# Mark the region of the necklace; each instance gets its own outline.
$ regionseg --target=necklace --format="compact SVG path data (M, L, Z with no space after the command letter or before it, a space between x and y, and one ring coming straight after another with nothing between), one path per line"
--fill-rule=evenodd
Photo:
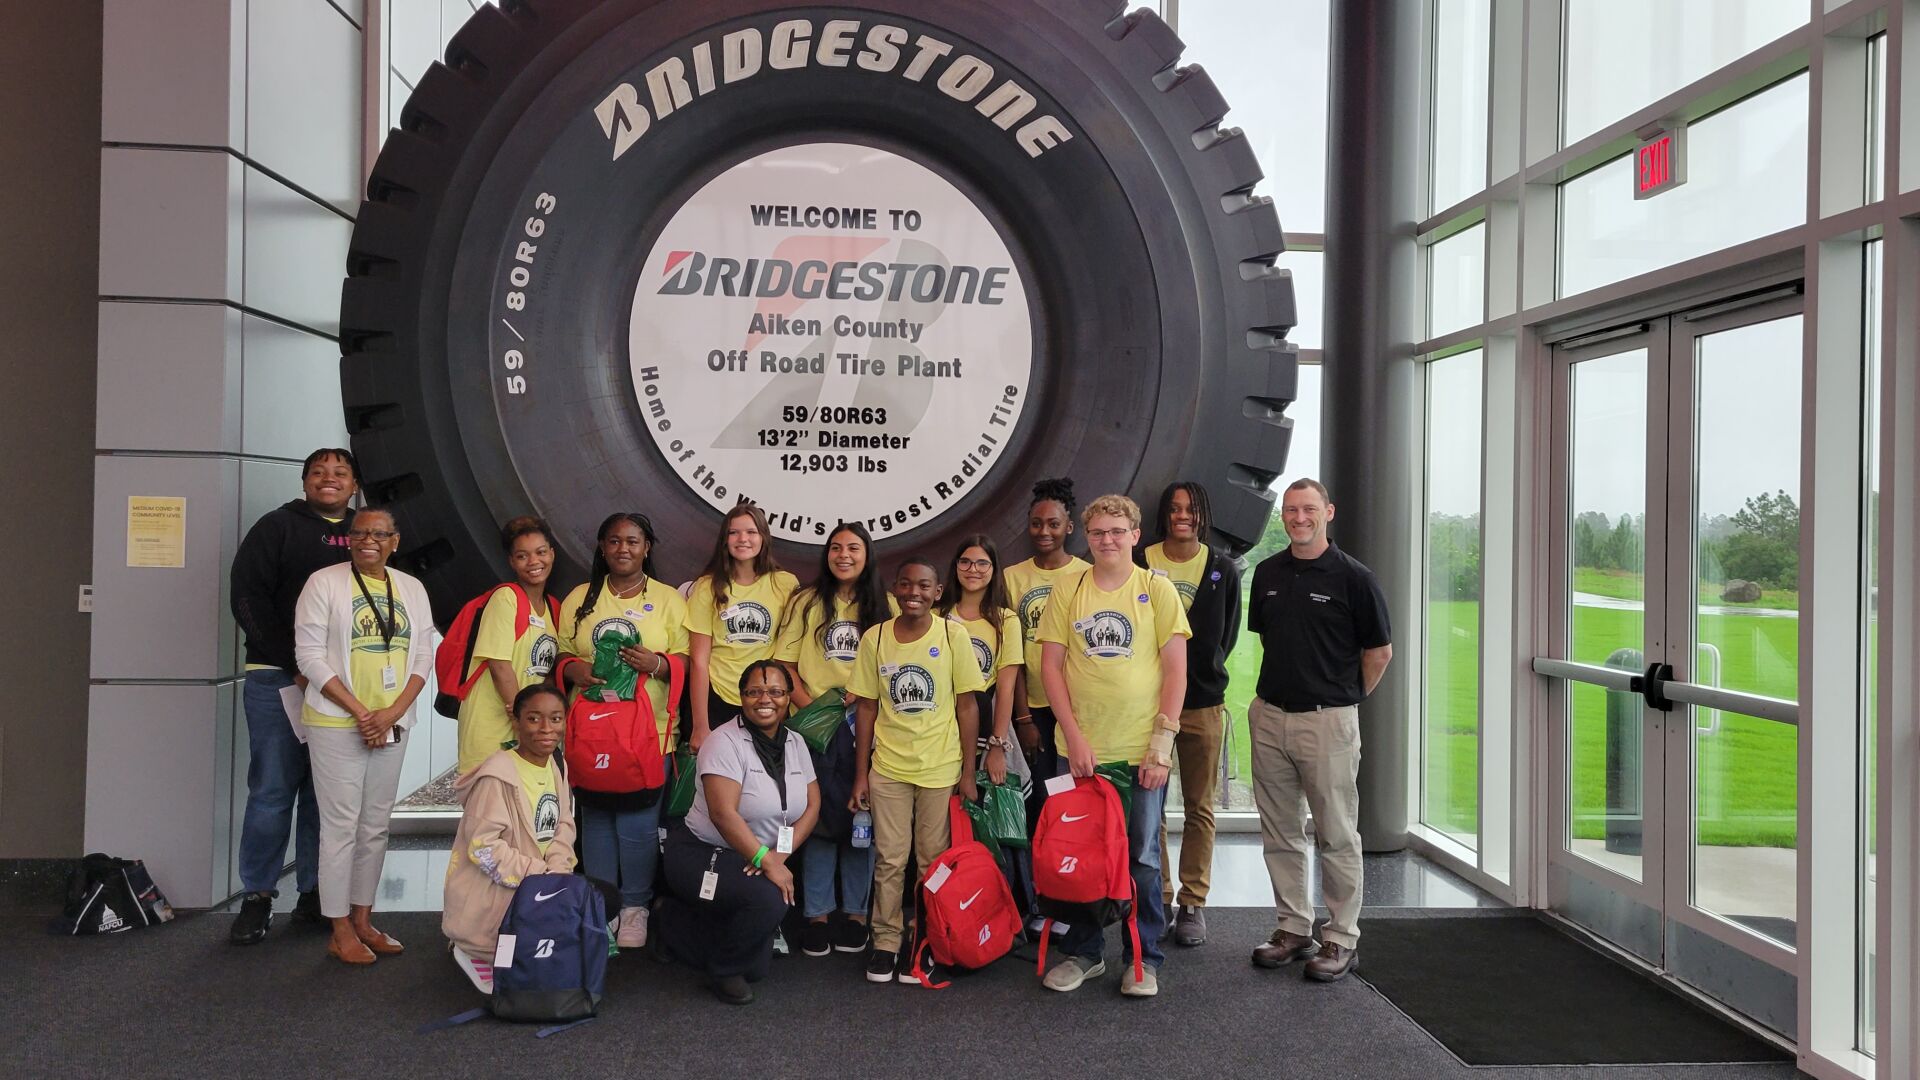
M629 599L644 591L647 585L647 578L643 574L632 589L624 591L612 587L610 582L609 587L614 596L623 599Z

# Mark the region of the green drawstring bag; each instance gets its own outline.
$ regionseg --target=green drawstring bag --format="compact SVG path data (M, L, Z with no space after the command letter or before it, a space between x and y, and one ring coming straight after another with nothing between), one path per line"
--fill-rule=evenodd
M682 744L671 754L673 773L668 783L662 815L668 819L684 818L694 805L697 782L697 757L689 745Z
M787 727L799 733L815 753L824 753L841 725L845 724L845 698L840 688L830 688L813 700L810 704L794 713L786 722Z
M1123 760L1101 764L1096 767L1096 775L1103 777L1110 781L1116 789L1119 795L1123 811L1130 814L1130 803L1132 790L1134 783L1134 769Z
M973 824L975 839L983 843L998 858L1001 846L1026 849L1029 845L1026 827L1026 805L1017 785L1010 777L1008 783L994 784L985 770L975 773L979 799L974 802L965 802L964 806Z
M588 689L585 693L602 701L636 701L639 673L622 660L619 654L622 648L640 645L639 637L635 634L612 631L599 637L595 642L592 675L602 681L602 685Z

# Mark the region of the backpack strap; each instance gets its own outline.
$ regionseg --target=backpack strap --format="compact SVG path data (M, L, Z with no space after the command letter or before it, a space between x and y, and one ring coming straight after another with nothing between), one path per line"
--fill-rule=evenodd
M911 975L918 980L923 987L934 990L945 989L951 985L951 979L937 983L932 981L932 970L931 965L923 963L923 958L931 956L931 941L923 938L913 954L914 960L911 970Z
M415 1029L415 1035L427 1034L461 1025L480 1018L488 1011L483 1007L476 1007L443 1019L428 1022Z
M531 604L517 583L507 583L494 587L468 603L473 609L473 616L467 626L467 634L459 670L461 679L455 696L463 702L486 670L485 666L474 667L473 662L478 633L478 624L486 606L501 588L513 589L516 597L516 639L525 631Z
M950 837L949 849L975 840L971 818L966 812L960 795L956 794L950 797L949 811Z
M1041 932L1041 938L1038 951L1037 972L1043 978L1046 973L1046 961L1047 949L1054 920L1049 916L1044 920Z
M543 1027L536 1031L536 1038L544 1039L548 1037L592 1021L597 1017L590 1016L575 1021L547 1026Z
M679 655L662 653L669 667L669 682L667 694L667 709L670 719L662 744L661 754L664 759L669 754L673 739L679 727L680 705L686 677L686 663Z

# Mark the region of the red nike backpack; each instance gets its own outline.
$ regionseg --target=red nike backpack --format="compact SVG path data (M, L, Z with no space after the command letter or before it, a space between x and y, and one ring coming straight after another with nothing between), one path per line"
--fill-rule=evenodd
M1032 852L1034 883L1046 921L1041 937L1037 970L1044 976L1046 969L1046 949L1054 921L1085 922L1102 927L1124 920L1131 936L1136 980L1143 977L1126 819L1117 790L1103 777L1078 777L1071 789L1046 797L1035 831Z
M508 583L490 589L466 603L449 626L435 654L435 676L439 689L434 701L434 710L445 717L457 719L461 705L488 669L481 664L468 673L473 657L476 625L482 611L500 588L512 589L516 599L515 640L524 634L533 614L531 603L524 591L517 583ZM559 603L550 593L546 597L550 624L557 629L559 622Z
M643 684L633 700L600 701L583 693L574 700L567 714L564 739L567 781L575 787L594 792L620 794L662 788L666 778L666 749L663 743L672 738L672 724L665 739L661 738L651 700ZM685 679L685 664L680 656L664 654L669 666L668 713L677 717Z
M913 973L929 989L948 987L949 981L931 982L922 959L929 951L935 962L957 968L980 969L1008 953L1023 924L999 864L983 844L974 839L970 818L957 794L950 801L951 847L934 859L921 885L920 904L925 929L920 947L915 951Z

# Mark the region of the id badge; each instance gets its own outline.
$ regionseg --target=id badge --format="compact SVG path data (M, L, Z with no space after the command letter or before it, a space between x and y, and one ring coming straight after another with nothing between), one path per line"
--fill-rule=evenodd
M703 872L699 894L699 900L710 901L714 899L719 879L718 873L713 870Z
M537 615L530 615L528 620L531 627L542 629L546 629L546 624L543 618Z
M775 848L776 852L783 854L791 854L793 850L794 838L794 831L792 826L788 825L779 826Z
M396 691L399 686L395 669L390 665L383 667L381 674L382 688L389 692Z

